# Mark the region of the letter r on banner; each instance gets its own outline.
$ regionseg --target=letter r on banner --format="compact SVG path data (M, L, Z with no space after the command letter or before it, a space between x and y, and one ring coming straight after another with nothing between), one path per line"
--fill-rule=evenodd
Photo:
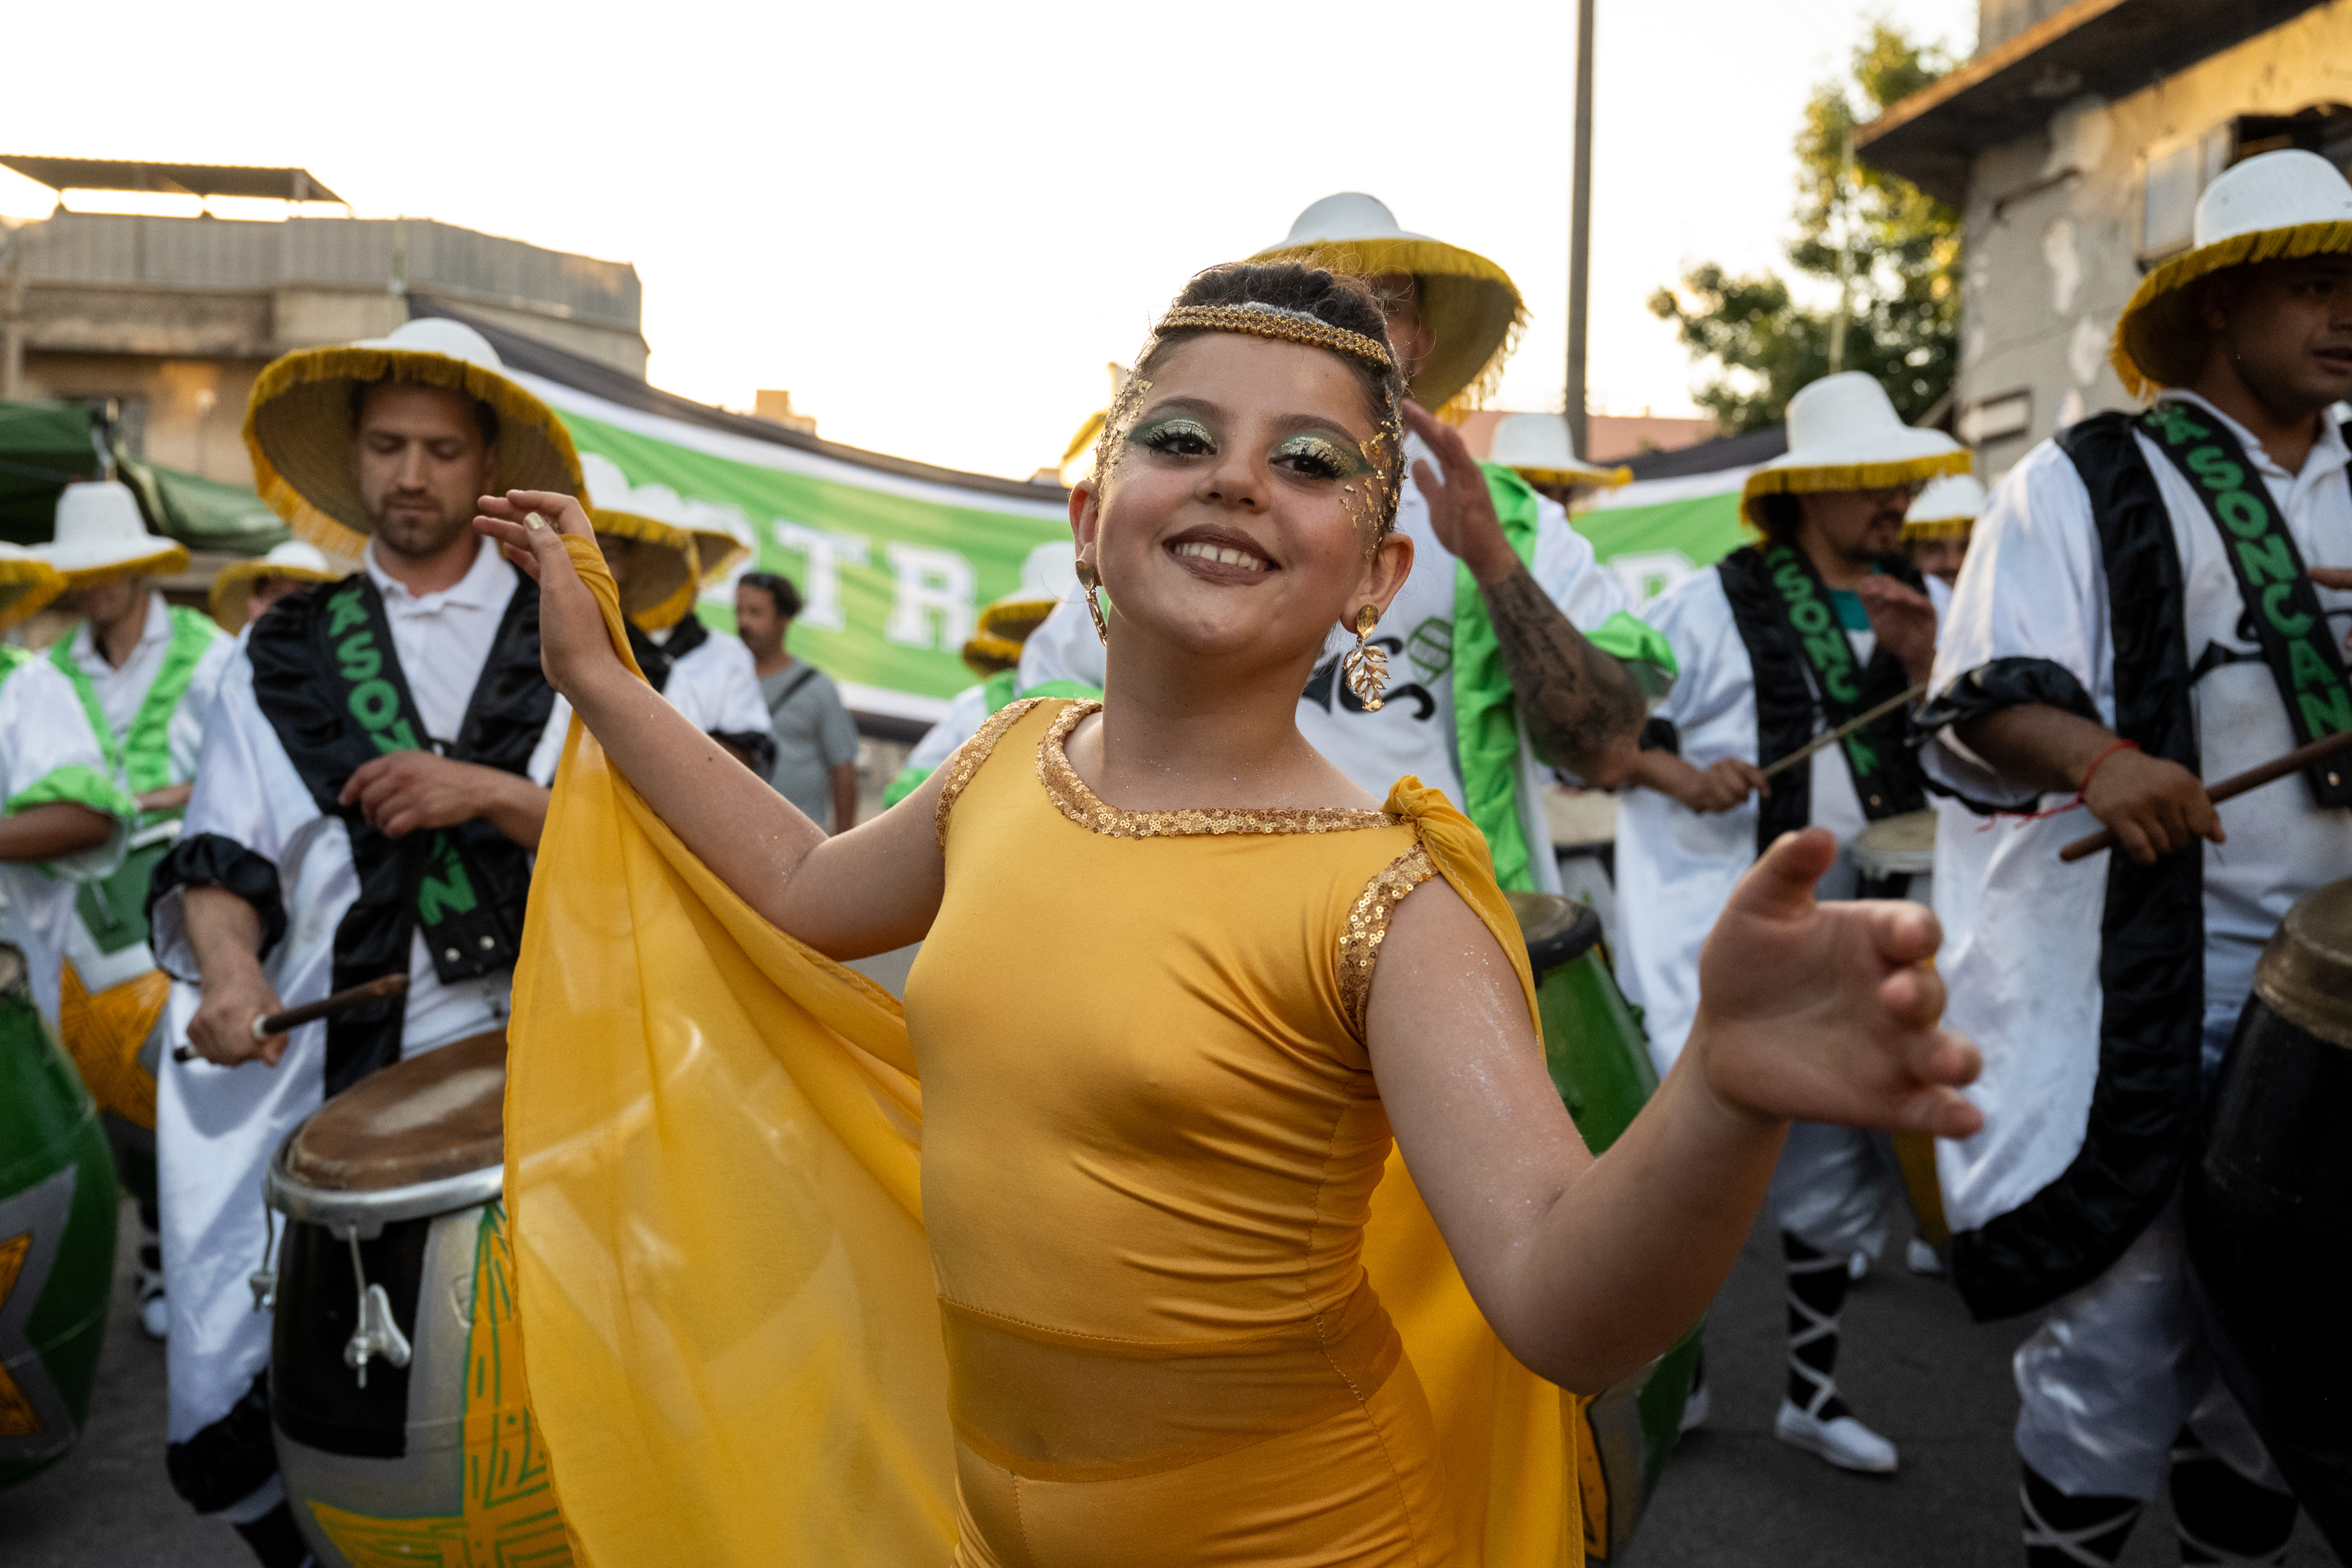
M846 628L840 590L841 566L865 567L870 563L871 544L864 536L828 531L779 518L772 524L775 541L782 549L804 555L806 569L799 584L804 605L798 624L836 633Z
M957 650L974 633L976 574L970 561L958 552L892 542L884 547L895 577L893 607L884 631L888 641L902 646Z

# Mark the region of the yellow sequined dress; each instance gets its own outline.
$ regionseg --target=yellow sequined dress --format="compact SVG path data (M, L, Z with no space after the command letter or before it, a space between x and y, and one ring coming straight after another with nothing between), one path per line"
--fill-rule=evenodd
M1381 811L1124 813L1097 800L1065 762L1061 741L1091 708L1047 701L1008 708L953 761L939 818L947 869L944 900L899 1009L888 995L765 925L683 848L575 727L543 840L511 1032L507 1176L532 1398L573 1548L590 1563L971 1564L975 1568L1251 1564L1564 1568L1581 1560L1575 1401L1513 1362L1481 1320L1394 1151L1363 1047L1362 1011L1388 911L1420 879L1443 875L1500 935L1513 930L1475 831L1435 794L1402 782Z

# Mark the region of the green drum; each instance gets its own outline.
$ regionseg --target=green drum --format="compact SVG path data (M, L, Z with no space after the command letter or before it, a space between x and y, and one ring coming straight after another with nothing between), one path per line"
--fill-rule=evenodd
M1507 894L1520 925L1537 981L1547 1060L1551 1077L1588 1146L1598 1155L1616 1141L1658 1086L1641 1024L1618 990L1601 943L1602 923L1593 910L1556 894L1514 891ZM1665 1356L1584 1405L1586 1460L1581 1483L1587 1559L1599 1563L1622 1558L1678 1436L1681 1415L1697 1361L1701 1330L1696 1325Z
M118 1194L110 1152L96 1110L82 1083L42 1024L27 990L25 960L16 948L0 944L0 1489L21 1482L47 1468L73 1446L87 1413L105 1331L112 1278Z

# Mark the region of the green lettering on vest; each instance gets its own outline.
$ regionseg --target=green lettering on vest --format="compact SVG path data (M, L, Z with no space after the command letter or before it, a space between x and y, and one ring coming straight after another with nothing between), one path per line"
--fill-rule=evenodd
M1858 732L1846 738L1843 744L1853 763L1854 772L1859 775L1868 777L1879 768L1880 758L1873 743Z
M2195 422L2184 405L2173 403L2160 405L2145 416L2145 425L2157 432L2167 445L2179 446L2189 440L2205 437L2211 433L2209 428Z
M2261 586L2267 583L2291 583L2296 574L2284 535L2267 531L2260 538L2241 539L2235 547L2247 581L2252 585Z
M2296 700L2307 729L2315 735L2333 734L2352 729L2352 692L2340 685L2324 693L2298 691Z
M1829 609L1819 599L1807 598L1791 605L1790 611L1790 622L1801 635L1819 636L1832 627L1832 618Z
M462 862L450 853L445 837L436 834L433 848L434 868L425 872L420 879L416 903L420 923L429 928L439 924L446 912L467 913L476 908L477 898Z
M2261 537L2270 530L2270 518L2267 508L2252 493L2243 489L2235 489L2218 495L2214 503L2215 511L2227 528L2241 538L2250 539Z
M2242 488L2245 475L2242 467L2226 457L2218 446L2206 446L2192 450L2185 460L2188 467L2196 473L2208 489L2219 492Z
M2273 583L2262 591L2261 605L2264 618L2274 627L2288 637L2300 637L2309 631L2313 624L2312 616L2299 612L2288 614L2284 605L2294 587L2293 582Z
M358 682L371 680L382 672L383 656L375 647L372 631L363 629L342 640L335 648L342 678L348 681Z
M339 637L354 626L364 625L367 617L360 591L355 586L336 595L329 601L330 611L329 637Z
M419 749L407 718L402 717L387 727L371 731L369 737L381 755L404 751Z
M2296 689L2324 689L2335 684L2335 677L2322 657L2306 639L2299 638L2287 644L2293 684Z
M370 731L383 730L399 715L399 694L388 680L378 679L365 681L352 688L347 701L349 710Z

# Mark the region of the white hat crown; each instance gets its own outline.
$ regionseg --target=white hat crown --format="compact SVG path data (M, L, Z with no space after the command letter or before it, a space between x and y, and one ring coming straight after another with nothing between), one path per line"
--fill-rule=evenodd
M1822 377L1801 389L1787 405L1786 418L1789 455L1853 441L1858 438L1906 430L1883 386L1866 373L1849 371Z
M1572 436L1564 416L1542 413L1524 413L1507 416L1496 424L1488 452L1488 461L1511 468L1555 471L1580 469L1589 467L1574 449Z
M1286 237L1274 248L1284 249L1314 244L1381 239L1423 239L1427 237L1402 230L1386 204L1365 193L1344 192L1327 196L1311 204L1298 215Z
M333 570L323 552L314 545L301 540L288 540L271 548L262 559L266 566L328 573Z
M2226 170L2207 188L2196 205L2193 221L2193 246L2200 248L2243 235L2313 224L2352 222L2352 183L2323 156L2300 149L2283 149L2253 156Z
M1906 514L1906 521L1924 523L1978 518L1985 507L1987 497L1982 484L1974 474L1948 475L1932 480L1921 489Z
M57 508L53 542L58 546L88 546L130 542L141 545L168 545L170 542L149 533L132 490L121 481L102 480L68 484L60 494Z
M470 326L446 318L425 317L407 321L386 337L359 341L353 347L435 354L467 363L496 374L504 374L503 362L488 341Z

